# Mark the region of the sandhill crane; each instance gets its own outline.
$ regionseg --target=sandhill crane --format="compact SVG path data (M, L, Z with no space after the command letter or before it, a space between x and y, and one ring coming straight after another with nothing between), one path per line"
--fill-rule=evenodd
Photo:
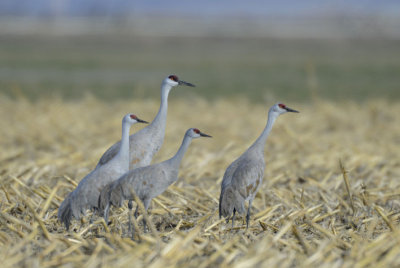
M130 150L130 162L129 169L132 169L144 166L150 165L152 159L162 146L165 134L166 121L168 105L168 96L171 89L176 86L181 85L192 87L196 86L192 84L179 79L177 75L170 75L162 81L161 88L161 102L159 110L156 116L151 123L146 127L129 137ZM105 165L118 151L120 145L120 141L110 147L103 155L99 161L97 166ZM132 202L129 200L129 206L132 207Z
M221 191L219 205L219 214L220 218L223 216L227 218L227 223L232 214L232 229L234 224L235 213L245 214L245 202L248 201L248 205L246 219L246 227L248 230L250 215L250 211L253 200L263 179L265 166L264 157L264 149L266 141L274 123L278 116L287 112L294 112L298 113L298 111L289 108L285 105L281 103L278 103L269 108L268 119L266 126L261 134L258 138L242 155L229 165L225 172L221 186Z
M131 170L112 183L103 188L99 200L99 213L104 212L105 221L108 222L108 214L110 205L121 207L124 200L133 200L132 190L143 203L146 212L152 199L162 193L173 183L178 179L178 173L180 164L182 159L192 140L192 139L202 137L212 137L203 133L199 129L191 128L186 131L182 144L176 154L171 158L165 161L152 165ZM138 205L135 212L135 218L137 215ZM129 225L131 230L131 222L129 217ZM146 224L144 220L144 228L146 231ZM129 206L130 211L133 206Z
M170 75L163 80L161 87L161 102L159 110L156 116L150 124L136 133L131 135L129 138L130 150L129 148L130 156L130 164L129 168L132 169L139 167L146 166L150 164L154 156L160 149L163 143L165 132L168 103L168 96L171 89L176 86L181 85L193 87L195 86L192 84L181 80L175 75ZM113 158L118 151L120 146L120 142L117 142L108 149L103 155L99 161L97 166L103 165Z
M65 224L67 230L68 230L72 217L80 220L81 214L85 214L87 209L97 209L99 195L102 188L109 183L117 179L129 170L129 133L131 125L137 123L149 123L140 119L135 114L128 114L123 117L122 124L122 132L121 145L116 155L105 164L96 168L82 179L76 189L67 196L60 206L58 212L59 221Z

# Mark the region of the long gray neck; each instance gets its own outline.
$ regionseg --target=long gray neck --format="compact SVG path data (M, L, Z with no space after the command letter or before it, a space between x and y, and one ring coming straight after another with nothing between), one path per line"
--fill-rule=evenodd
M161 87L161 102L159 110L156 116L152 122L149 126L153 127L156 126L156 127L161 129L165 129L166 123L167 114L168 106L168 96L172 86L166 83L163 83Z
M266 126L261 134L253 144L250 148L257 149L261 150L262 152L264 150L265 144L271 130L276 119L278 115L277 114L273 112L269 112L268 116L268 120Z
M185 153L187 150L193 138L188 135L185 135L185 136L181 145L179 149L175 155L170 159L168 160L170 165L175 169L178 170L181 162Z
M130 170L129 169L129 161L130 163L129 154L129 135L131 124L127 123L128 122L123 122L122 125L122 132L121 143L120 148L117 155L116 154L116 158L118 158L125 167L126 164L126 171Z

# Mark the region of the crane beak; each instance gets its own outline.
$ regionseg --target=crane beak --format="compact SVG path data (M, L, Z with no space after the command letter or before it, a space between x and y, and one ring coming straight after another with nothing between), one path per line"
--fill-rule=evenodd
M299 111L292 109L288 107L287 107L284 109L288 112L300 113L299 112Z
M201 132L198 134L202 137L208 137L210 138L213 137L204 133Z
M191 87L195 87L195 85L185 81L181 80L179 80L178 84L181 85L190 86Z
M149 122L143 120L138 118L136 118L136 121L140 123L144 123L148 124Z

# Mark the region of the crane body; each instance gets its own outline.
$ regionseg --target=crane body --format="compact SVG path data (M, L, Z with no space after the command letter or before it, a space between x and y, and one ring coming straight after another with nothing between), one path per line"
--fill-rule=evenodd
M246 225L248 229L250 219L250 215L252 203L259 188L262 183L265 168L264 153L265 144L274 123L278 116L287 112L298 112L281 103L277 103L269 109L267 124L260 136L257 139L242 155L229 165L224 174L221 186L221 191L219 203L219 216L227 218L227 223L231 217L232 223L232 228L234 225L235 213L243 214L246 213ZM245 207L245 202L248 202L247 213Z
M175 75L171 75L163 80L161 87L161 102L159 110L152 122L146 127L129 137L129 142L130 162L129 169L132 169L149 165L151 162L154 156L159 150L163 144L165 133L168 105L168 97L171 89L179 85L194 87L193 84L181 80ZM120 141L110 147L103 155L100 159L97 165L98 167L105 164L116 155L120 146Z
M97 209L99 195L102 188L106 185L118 178L129 170L129 133L131 125L137 123L147 123L146 121L139 119L136 115L128 114L124 116L122 123L122 135L120 148L114 157L104 165L96 167L96 168L82 179L74 191L71 192L64 200L60 206L58 212L58 217L61 222L64 223L68 231L72 217L78 219L85 214L87 209Z
M131 192L134 192L143 203L146 212L152 199L162 193L173 183L178 179L179 167L183 157L193 138L206 137L212 137L194 128L192 128L186 131L182 144L175 156L165 161L152 165L131 170L112 183L104 187L100 195L99 202L99 210L101 214L102 212L107 223L110 205L117 207L122 206L124 200L132 201L134 197ZM137 207L134 215L137 216ZM132 209L131 204L128 209ZM131 222L128 223L131 227Z

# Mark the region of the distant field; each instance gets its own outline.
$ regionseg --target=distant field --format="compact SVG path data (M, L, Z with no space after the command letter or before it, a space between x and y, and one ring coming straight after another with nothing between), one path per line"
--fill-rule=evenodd
M255 104L243 99L231 101L223 100L212 102L199 98L185 100L171 99L164 145L154 161L158 162L172 156L176 151L187 128L196 127L212 135L212 139L197 139L193 141L182 162L178 181L163 194L153 200L149 210L151 222L156 229L155 233L143 233L140 225L135 242L127 237L128 208L111 209L109 227L96 217L93 224L89 224L89 215L81 222L74 220L69 232L57 221L57 210L62 200L95 165L102 153L120 137L121 119L126 112L133 112L146 120L152 120L160 101L129 98L112 102L90 98L68 101L55 98L43 98L31 103L23 99L10 100L2 95L0 102L0 255L3 267L178 267L235 267L306 267L400 267L400 161L400 103L381 100L369 100L362 103L352 102L313 101L308 103L290 102L290 107L300 110L300 114L286 114L279 117L265 146L266 171L264 180L254 201L249 230L245 229L244 218L237 218L235 229L218 218L218 201L222 177L227 166L253 142L265 126L268 107L271 103ZM339 165L339 159L343 161L349 184L349 192ZM134 125L132 133L144 126Z
M208 99L214 99L239 96L258 101L281 99L306 101L315 95L326 98L360 100L378 97L394 100L400 98L400 41L372 39L368 40L310 40L254 38L233 38L221 36L201 37L150 37L115 34L71 35L67 36L29 35L7 35L3 33L0 37L0 92L12 96L23 94L29 98L38 99L45 95L54 95L73 99L82 97L88 93L104 99L119 99L129 97L149 97L158 96L160 82L167 74L174 73L199 86L194 89L183 89L172 93L178 96L186 96L199 95Z

